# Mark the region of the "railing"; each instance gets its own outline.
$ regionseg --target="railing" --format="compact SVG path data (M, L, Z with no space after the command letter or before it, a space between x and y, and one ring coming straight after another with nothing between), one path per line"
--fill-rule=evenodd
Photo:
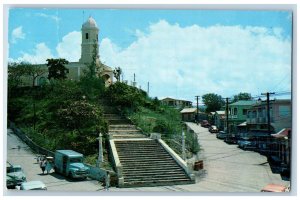
M35 152L38 154L47 155L45 156L50 156L54 157L54 152L53 152L42 147L38 145L34 142L28 137L27 136L23 131L17 128L13 122L9 122L9 126L18 137L25 143Z

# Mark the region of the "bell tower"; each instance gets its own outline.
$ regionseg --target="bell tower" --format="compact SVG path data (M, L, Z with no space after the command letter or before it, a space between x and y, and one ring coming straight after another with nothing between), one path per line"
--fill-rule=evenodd
M81 57L79 60L80 63L88 64L92 62L93 56L94 46L96 45L97 58L96 62L99 63L99 49L98 36L99 30L97 26L96 21L91 17L89 17L87 21L83 24L81 29L82 33L81 55Z

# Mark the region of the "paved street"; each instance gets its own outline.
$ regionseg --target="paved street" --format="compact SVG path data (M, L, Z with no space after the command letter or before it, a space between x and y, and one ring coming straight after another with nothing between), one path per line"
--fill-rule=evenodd
M87 179L86 181L74 181L66 179L65 177L57 174L52 171L49 175L43 175L38 163L36 161L35 156L25 143L24 144L14 133L13 135L9 128L7 136L7 161L13 164L19 164L22 166L27 177L27 181L40 180L46 184L48 191L70 191L74 192L79 191L98 191L104 188L100 185L99 185L97 181ZM18 144L22 148L18 149Z
M192 123L187 123L198 135L199 141L202 149L200 158L204 160L204 170L195 173L196 177L196 184L188 185L165 186L157 187L125 188L118 188L114 187L110 188L109 192L170 192L174 191L181 192L259 192L262 187L269 183L282 184L287 185L288 181L282 181L279 174L272 174L271 170L266 158L258 153L250 151L245 151L238 148L237 145L229 145L222 141L216 138L214 134L209 133L207 128L203 128ZM95 181L90 180L84 181L73 181L67 180L63 177L53 173L49 175L42 175L39 167L34 158L35 156L15 135L8 132L8 161L13 163L22 165L29 180L42 180L47 186L49 191L70 191L74 192L81 191L102 191L103 188ZM22 146L20 150L16 149L18 145Z

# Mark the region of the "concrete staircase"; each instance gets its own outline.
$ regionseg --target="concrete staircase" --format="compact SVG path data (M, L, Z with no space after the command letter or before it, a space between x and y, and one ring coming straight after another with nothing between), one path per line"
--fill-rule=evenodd
M117 140L114 142L120 162L122 167L124 182L121 187L131 187L152 186L173 185L184 184L188 184L195 183L191 179L183 169L174 159L162 146L157 140L146 139L144 140Z
M134 126L130 120L119 114L117 114L113 107L108 107L107 105L104 111L105 111L104 117L108 122L109 123L108 132L110 136L111 139L118 139L125 138L123 139L134 138L144 138L146 137L142 132L140 129L138 129L135 125Z
M114 165L118 175L118 179L119 187L133 187L154 186L188 184L194 183L187 173L187 167L185 162L162 141L147 138L145 134L128 119L121 115L119 111L115 107L109 106L108 100L103 100L102 105L103 103L104 116L109 125L108 133L110 140L110 146L113 159Z

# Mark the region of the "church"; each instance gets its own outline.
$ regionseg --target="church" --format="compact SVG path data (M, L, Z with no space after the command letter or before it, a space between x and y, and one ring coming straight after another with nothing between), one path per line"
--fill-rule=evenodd
M99 76L103 77L105 82L105 86L110 86L113 82L113 69L100 62L99 55L99 44L98 40L99 34L99 29L95 20L90 16L87 21L82 25L81 31L82 35L81 52L81 56L78 62L69 62L69 64L65 65L69 70L69 72L67 75L68 79L73 80L79 80L81 75L84 73L84 69L86 69L89 64L93 61L93 56L95 45L96 47L97 57L96 61L96 65L99 66L101 65L101 71L97 72ZM45 82L48 78L48 71L36 79L36 85L40 85ZM40 64L40 66L44 68L48 67L44 64Z

